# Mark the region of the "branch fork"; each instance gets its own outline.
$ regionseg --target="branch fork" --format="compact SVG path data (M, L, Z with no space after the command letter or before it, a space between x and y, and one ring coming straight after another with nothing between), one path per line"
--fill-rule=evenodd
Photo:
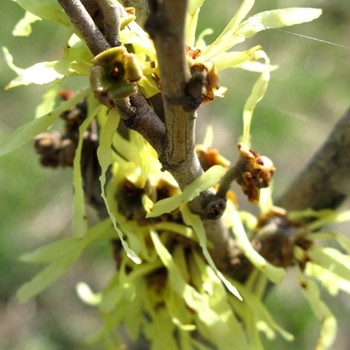
M162 89L161 103L158 96L151 100L152 105L157 99L159 108L153 109L138 89L126 97L113 99L114 104L120 113L126 126L140 133L156 150L164 169L171 172L182 190L202 174L203 170L195 152L195 134L196 110L205 99L210 97L216 87L216 72L208 66L202 67L191 65L189 50L185 45L184 34L187 0L148 0L150 14L145 26L154 42L158 59ZM216 194L209 190L203 192L189 204L191 210L202 218L207 237L214 245L211 254L218 268L227 271L232 241L220 217L225 210L227 193L233 180L239 183L251 202L257 203L260 188L268 186L275 170L271 162L239 144L240 158L234 167L227 171L220 184ZM350 192L343 178L347 178L344 172L348 171L350 157L338 157L339 153L347 155L350 142L347 134L349 129L350 111L342 118L323 149L286 194L278 203L289 209L304 209L307 205L317 209L328 207L335 208ZM83 38L95 57L112 47L120 47L119 33L120 27L133 17L133 12L126 13L123 7L115 0L58 0ZM92 19L88 11L88 2L94 8L100 10L107 24L101 25L96 18ZM306 189L303 183L317 182L321 191ZM337 159L336 165L337 170L329 166L331 159ZM327 169L327 176L320 176L320 163L322 169ZM325 199L329 191L332 194L327 202ZM323 192L324 196L320 199L317 194Z

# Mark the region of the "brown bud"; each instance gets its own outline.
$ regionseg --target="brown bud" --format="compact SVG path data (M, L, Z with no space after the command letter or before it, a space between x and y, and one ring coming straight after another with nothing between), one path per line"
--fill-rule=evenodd
M45 167L57 168L59 164L58 157L59 156L53 157L48 156L44 156L40 158L40 163Z
M64 167L67 166L72 166L74 161L75 154L77 145L76 144L73 140L67 138L63 140L61 144L61 148L59 154L59 164Z
M51 156L58 152L58 151L60 147L61 139L61 135L57 132L46 132L39 134L35 139L35 141L34 146L37 151L38 154L45 156Z
M240 185L242 189L244 194L248 195L248 200L253 203L257 203L259 199L259 189L268 187L271 181L276 169L273 165L272 161L268 158L260 155L252 150L247 148L245 144L239 142L238 147L240 152L240 156L235 166L241 175L236 181Z

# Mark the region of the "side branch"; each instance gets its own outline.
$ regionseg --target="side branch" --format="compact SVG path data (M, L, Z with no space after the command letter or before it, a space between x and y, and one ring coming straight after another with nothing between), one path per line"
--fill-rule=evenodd
M349 178L350 170L350 108L338 122L324 144L301 173L297 177L283 196L279 200L276 204L289 210L300 210L308 208L312 208L316 210L327 209L335 209L340 206L346 197L350 195L350 182Z
M124 124L129 128L138 132L147 140L158 153L162 148L164 144L165 136L165 126L164 124L150 107L141 93L138 92L130 97L130 102L132 106L136 108L137 113L132 117L124 120Z
M130 99L121 99L116 101L115 105L125 123L128 127L137 131L153 146L159 154L164 147L165 131L165 127L156 114L152 110L144 97L140 92L136 92ZM78 0L58 0L60 4L70 18L73 24L80 33L91 51L95 56L111 48L112 44L107 41L99 29L82 3ZM95 6L98 9L101 3L105 13L111 10L115 11L114 15L109 14L109 18L111 17L116 18L127 14L122 6L117 1L111 0L105 0ZM119 21L110 27L110 35L117 33L115 45L119 43Z
M110 46L105 38L102 34L89 14L86 9L79 0L58 0L61 6L67 14L75 27L79 31L93 55L95 56L100 53L109 48Z

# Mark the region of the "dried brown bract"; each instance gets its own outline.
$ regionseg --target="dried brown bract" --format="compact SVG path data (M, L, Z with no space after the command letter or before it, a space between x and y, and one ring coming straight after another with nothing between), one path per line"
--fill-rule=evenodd
M252 150L247 148L245 144L239 142L238 147L240 152L240 156L235 166L240 175L235 181L241 186L243 193L247 195L249 201L253 203L257 203L259 199L259 189L268 187L271 181L276 169L273 165L272 161L268 158L260 155Z

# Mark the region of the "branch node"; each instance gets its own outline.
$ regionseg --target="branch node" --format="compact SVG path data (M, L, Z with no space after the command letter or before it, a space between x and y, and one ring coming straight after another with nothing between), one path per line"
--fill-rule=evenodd
M205 210L205 214L207 219L212 220L217 220L221 218L226 208L226 200L227 199L214 197L213 200L208 203Z
M260 155L252 150L249 150L243 143L239 143L238 148L240 152L240 155L235 165L225 173L221 181L217 193L217 197L224 198L232 182L235 181L240 185L243 192L251 203L257 203L259 199L259 189L268 187L271 181L275 171L272 161L268 158Z
M197 110L202 103L205 95L206 95L206 90L204 86L204 80L205 78L203 73L199 72L195 72L191 77L188 82L186 86L186 102L184 106L184 111L189 112Z
M124 99L113 100L115 106L117 109L120 116L124 121L126 124L126 121L130 120L134 115L135 117L136 109L135 107L131 105L129 97Z
M110 46L89 14L86 9L83 5L79 0L57 0L70 18L73 24L81 34L90 50L94 56L95 56L109 48Z
M145 30L149 33L150 37L153 39L159 30L163 30L164 25L162 21L161 22L160 7L160 1L158 0L148 0L148 4L149 10L150 10L149 15L144 25Z

